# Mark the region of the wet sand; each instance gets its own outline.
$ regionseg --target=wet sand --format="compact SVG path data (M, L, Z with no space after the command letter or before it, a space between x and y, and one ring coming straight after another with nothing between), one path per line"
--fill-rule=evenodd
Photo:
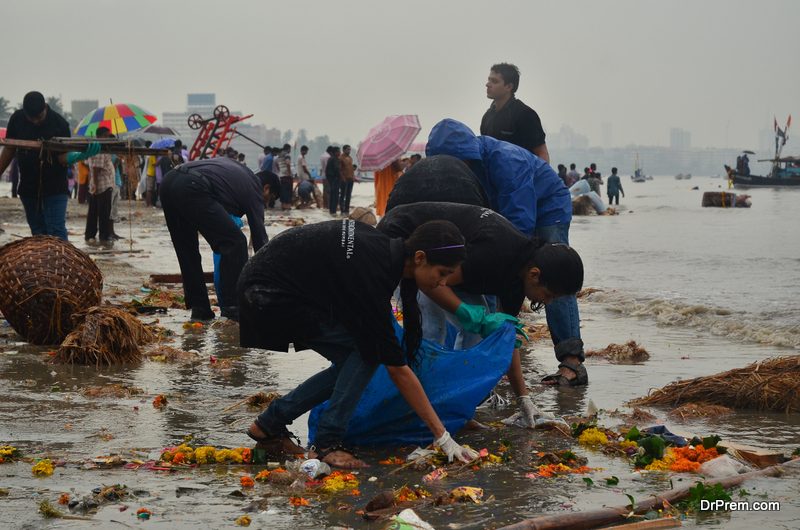
M176 309L143 320L158 323L175 333L168 346L200 352L196 362L178 365L147 361L138 366L100 369L49 364L48 348L26 345L7 325L0 330L0 443L11 443L33 458L48 456L65 462L50 478L31 477L30 463L20 462L0 465L0 488L8 489L8 495L0 498L0 526L38 528L43 526L103 528L137 524L135 511L147 506L154 514L150 522L177 528L230 526L255 500L266 499L252 515L255 528L383 527L363 520L354 512L382 489L420 483L422 473L410 470L388 475L392 468L376 463L389 455L404 456L413 448L372 448L361 452L372 467L359 473L361 496L342 495L320 500L312 498L310 507L291 507L286 489L261 484L239 496L239 476L259 470L250 466L217 466L167 473L139 470L83 470L82 463L94 457L118 453L126 458L157 458L161 448L180 443L186 435L194 435L194 442L229 447L249 445L243 431L256 413L241 406L225 413L221 410L258 391L286 392L328 363L312 352L275 353L239 348L236 326L218 322L201 330L183 329L190 312ZM628 503L625 492L639 499L670 488L668 479L634 473L627 461L577 446L576 442L555 433L507 428L458 435L458 440L495 452L501 439L511 441L512 462L447 479L430 490L448 490L461 485L480 487L495 498L479 505L425 506L417 512L437 528L492 528L544 513L575 511ZM613 289L581 300L582 329L588 349L635 339L652 353L649 362L624 366L594 359L587 363L591 383L588 389L552 389L534 385L535 400L543 408L561 415L582 413L590 399L603 410L621 409L626 401L672 380L713 373L773 354L782 349L720 337L690 327L661 325L653 319L616 310ZM116 251L134 248L138 253L93 254L105 278L104 292L108 301L123 302L143 295L140 289L151 273L179 272L160 210L124 204L120 213L133 221L115 228L122 235L133 234L133 243L117 242ZM659 420L679 429L790 451L800 444L799 415L738 413L728 417L678 423L666 417L666 410L653 410ZM800 517L800 482L795 475L777 479L764 479L745 484L748 492L781 502L781 512L764 514L756 512L722 514L699 521L706 528L796 528ZM40 500L55 502L62 492L81 498L98 485L124 484L137 495L102 507L89 521L46 521L35 511ZM527 479L535 451L571 448L588 459L596 487L588 488L579 475L556 479ZM19 202L0 197L0 245L28 232ZM530 345L522 366L531 385L555 367L551 346L545 341ZM330 218L327 213L314 210L283 212L272 210L266 215L269 236L286 229L287 218L304 218L308 223ZM96 399L82 396L81 388L117 382L144 389L142 396ZM71 240L82 249L85 206L71 200L68 224ZM492 423L513 413L513 407L478 410L478 419ZM370 183L357 186L353 205L370 203ZM306 442L306 416L289 427ZM161 411L150 404L157 394L167 395L170 404ZM219 370L210 361L211 356L232 361L229 369ZM205 269L211 270L211 251L201 238ZM616 487L599 486L611 474L621 478ZM573 230L573 245L582 240L581 219ZM612 427L618 420L601 411L601 423ZM544 315L525 314L528 323L543 323ZM591 223L619 222L623 219L592 218ZM674 485L689 484L697 477L684 476ZM510 397L509 385L501 382L500 394ZM693 518L684 522L689 527L698 523ZM583 252L585 262L593 258Z

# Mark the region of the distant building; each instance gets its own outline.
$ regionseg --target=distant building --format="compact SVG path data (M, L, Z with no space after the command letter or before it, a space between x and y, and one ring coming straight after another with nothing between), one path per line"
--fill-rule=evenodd
M566 150L573 149L587 149L589 145L589 141L588 137L582 134L575 132L572 128L567 125L562 125L558 132L552 133L548 133L546 139L549 149L562 149Z
M609 122L601 122L601 127L602 147L608 148L613 146L613 133L612 124Z
M70 112L72 116L72 121L75 123L70 123L72 129L74 129L87 114L99 108L99 101L96 99L89 99L85 100L71 100Z
M674 150L689 150L691 147L691 133L687 130L680 128L670 128L670 148Z
M189 114L196 113L204 117L211 116L216 105L216 95L213 93L191 93L187 95L187 107L186 109Z

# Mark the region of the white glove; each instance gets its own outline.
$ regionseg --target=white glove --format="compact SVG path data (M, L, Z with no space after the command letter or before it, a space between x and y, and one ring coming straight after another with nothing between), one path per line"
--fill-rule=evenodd
M449 433L446 430L443 435L438 439L434 441L435 446L439 447L448 457L448 462L453 462L454 457L465 463L469 462L477 458L480 454L472 449L459 445L456 441L452 439Z
M517 402L522 414L522 420L527 428L535 428L537 417L541 416L541 412L534 404L529 394L517 397Z

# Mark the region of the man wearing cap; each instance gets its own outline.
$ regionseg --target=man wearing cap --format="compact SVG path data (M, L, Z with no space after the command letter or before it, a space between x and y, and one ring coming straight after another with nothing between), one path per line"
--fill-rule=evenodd
M20 178L18 191L32 235L52 235L67 241L67 231L65 226L67 202L69 197L67 167L75 162L89 158L99 152L99 144L92 142L84 153L71 152L52 157L47 153L42 154L37 150L19 149L6 146L0 154L0 175L4 172L15 155L19 164ZM22 109L15 111L9 119L6 134L6 139L31 140L46 140L56 137L70 137L69 125L66 120L47 105L41 92L31 91L24 96Z

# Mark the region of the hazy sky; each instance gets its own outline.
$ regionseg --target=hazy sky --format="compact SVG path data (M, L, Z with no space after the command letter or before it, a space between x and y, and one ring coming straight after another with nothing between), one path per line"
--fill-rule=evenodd
M800 1L749 0L504 1L374 0L303 1L185 0L0 0L3 52L0 56L0 94L16 104L29 89L60 96L67 107L73 98L136 103L155 113L184 110L187 92L216 92L218 103L256 115L252 120L282 129L306 128L311 136L327 132L334 140L357 143L372 126L388 114L417 113L423 126L420 140L439 119L452 116L477 129L488 103L483 86L491 63L502 61L517 63L522 73L518 97L538 111L547 132L557 132L563 123L588 136L593 145L602 144L601 123L611 123L614 145L639 144L668 145L670 126L690 129L694 146L757 147L759 130L771 127L774 113L782 124L790 112L800 121L800 41L797 36Z

